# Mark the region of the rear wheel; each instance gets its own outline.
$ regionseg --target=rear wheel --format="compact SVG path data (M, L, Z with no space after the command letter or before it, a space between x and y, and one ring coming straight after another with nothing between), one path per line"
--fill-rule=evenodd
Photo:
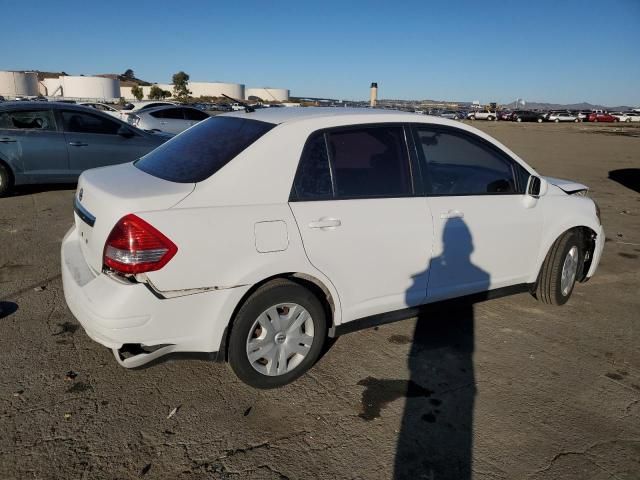
M560 120L557 118L553 121L555 121L555 123L559 123Z
M314 364L321 353L327 332L325 311L317 296L302 286L289 280L284 279L271 282L261 287L248 298L236 315L230 336L228 357L231 368L242 381L253 387L265 389L278 387L290 383L300 376Z
M535 292L537 299L544 303L556 305L564 305L570 297L582 264L583 255L580 235L574 231L568 231L555 241L547 255L540 271Z
M0 197L2 197L9 193L13 185L13 181L11 173L7 167L0 162Z
M516 120L516 122L520 123L521 121L522 123L522 119L519 117L517 117Z

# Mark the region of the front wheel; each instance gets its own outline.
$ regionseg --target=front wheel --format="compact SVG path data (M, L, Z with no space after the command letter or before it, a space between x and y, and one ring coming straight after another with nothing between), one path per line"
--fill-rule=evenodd
M2 197L9 193L12 187L12 178L10 172L7 167L0 163L0 197Z
M283 279L271 282L261 287L248 298L236 315L230 335L228 357L231 368L242 381L253 387L264 389L275 388L292 382L313 366L322 351L327 331L325 310L316 296L304 287L289 280Z
M522 121L522 120L519 116L517 119L516 117L516 122L521 123Z
M583 256L580 235L574 231L568 231L555 241L547 255L541 269L537 282L535 293L536 298L544 303L556 305L564 305L571 296L576 280L581 268Z
M554 123L559 123L559 119L556 118L554 121L556 122Z

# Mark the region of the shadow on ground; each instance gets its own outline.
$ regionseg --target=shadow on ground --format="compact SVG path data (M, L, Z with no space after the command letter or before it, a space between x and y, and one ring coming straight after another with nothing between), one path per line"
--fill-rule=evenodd
M620 169L609 171L609 179L613 180L622 185L640 194L640 169L636 168L627 168L625 169Z
M11 315L17 311L18 310L18 306L16 303L12 302L4 301L0 301L0 319L2 319Z

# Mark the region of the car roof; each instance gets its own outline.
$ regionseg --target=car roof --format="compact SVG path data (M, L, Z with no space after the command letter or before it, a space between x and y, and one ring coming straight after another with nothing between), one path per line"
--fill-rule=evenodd
M346 119L345 117L357 117L357 123L362 123L364 117L370 117L370 121L381 122L406 122L412 119L417 122L423 123L425 118L434 123L440 123L437 119L442 118L408 112L394 110L367 108L318 107L289 107L270 109L272 108L258 109L252 112L239 111L222 114L221 116L249 119L275 124L290 123L324 117L339 117ZM369 118L365 119L369 122Z
M49 101L51 102L33 101L13 101L11 102L6 102L0 103L0 110L4 111L9 110L30 110L35 108L40 109L64 109L84 111L92 108L85 105L72 103Z

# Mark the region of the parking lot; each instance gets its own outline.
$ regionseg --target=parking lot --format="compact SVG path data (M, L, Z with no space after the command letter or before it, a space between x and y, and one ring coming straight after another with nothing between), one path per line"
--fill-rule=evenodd
M135 371L118 367L111 352L88 338L65 306L60 277L59 250L61 239L72 223L74 186L27 187L0 201L0 479L51 478L298 479L310 478L387 479L472 479L589 480L640 479L640 125L548 124L475 121L473 125L496 137L544 175L573 179L589 186L600 207L608 239L599 269L592 281L579 285L565 307L543 305L525 293L452 309L431 311L423 317L341 336L311 371L289 387L268 391L256 391L239 382L226 365L212 362L206 355L174 355Z

